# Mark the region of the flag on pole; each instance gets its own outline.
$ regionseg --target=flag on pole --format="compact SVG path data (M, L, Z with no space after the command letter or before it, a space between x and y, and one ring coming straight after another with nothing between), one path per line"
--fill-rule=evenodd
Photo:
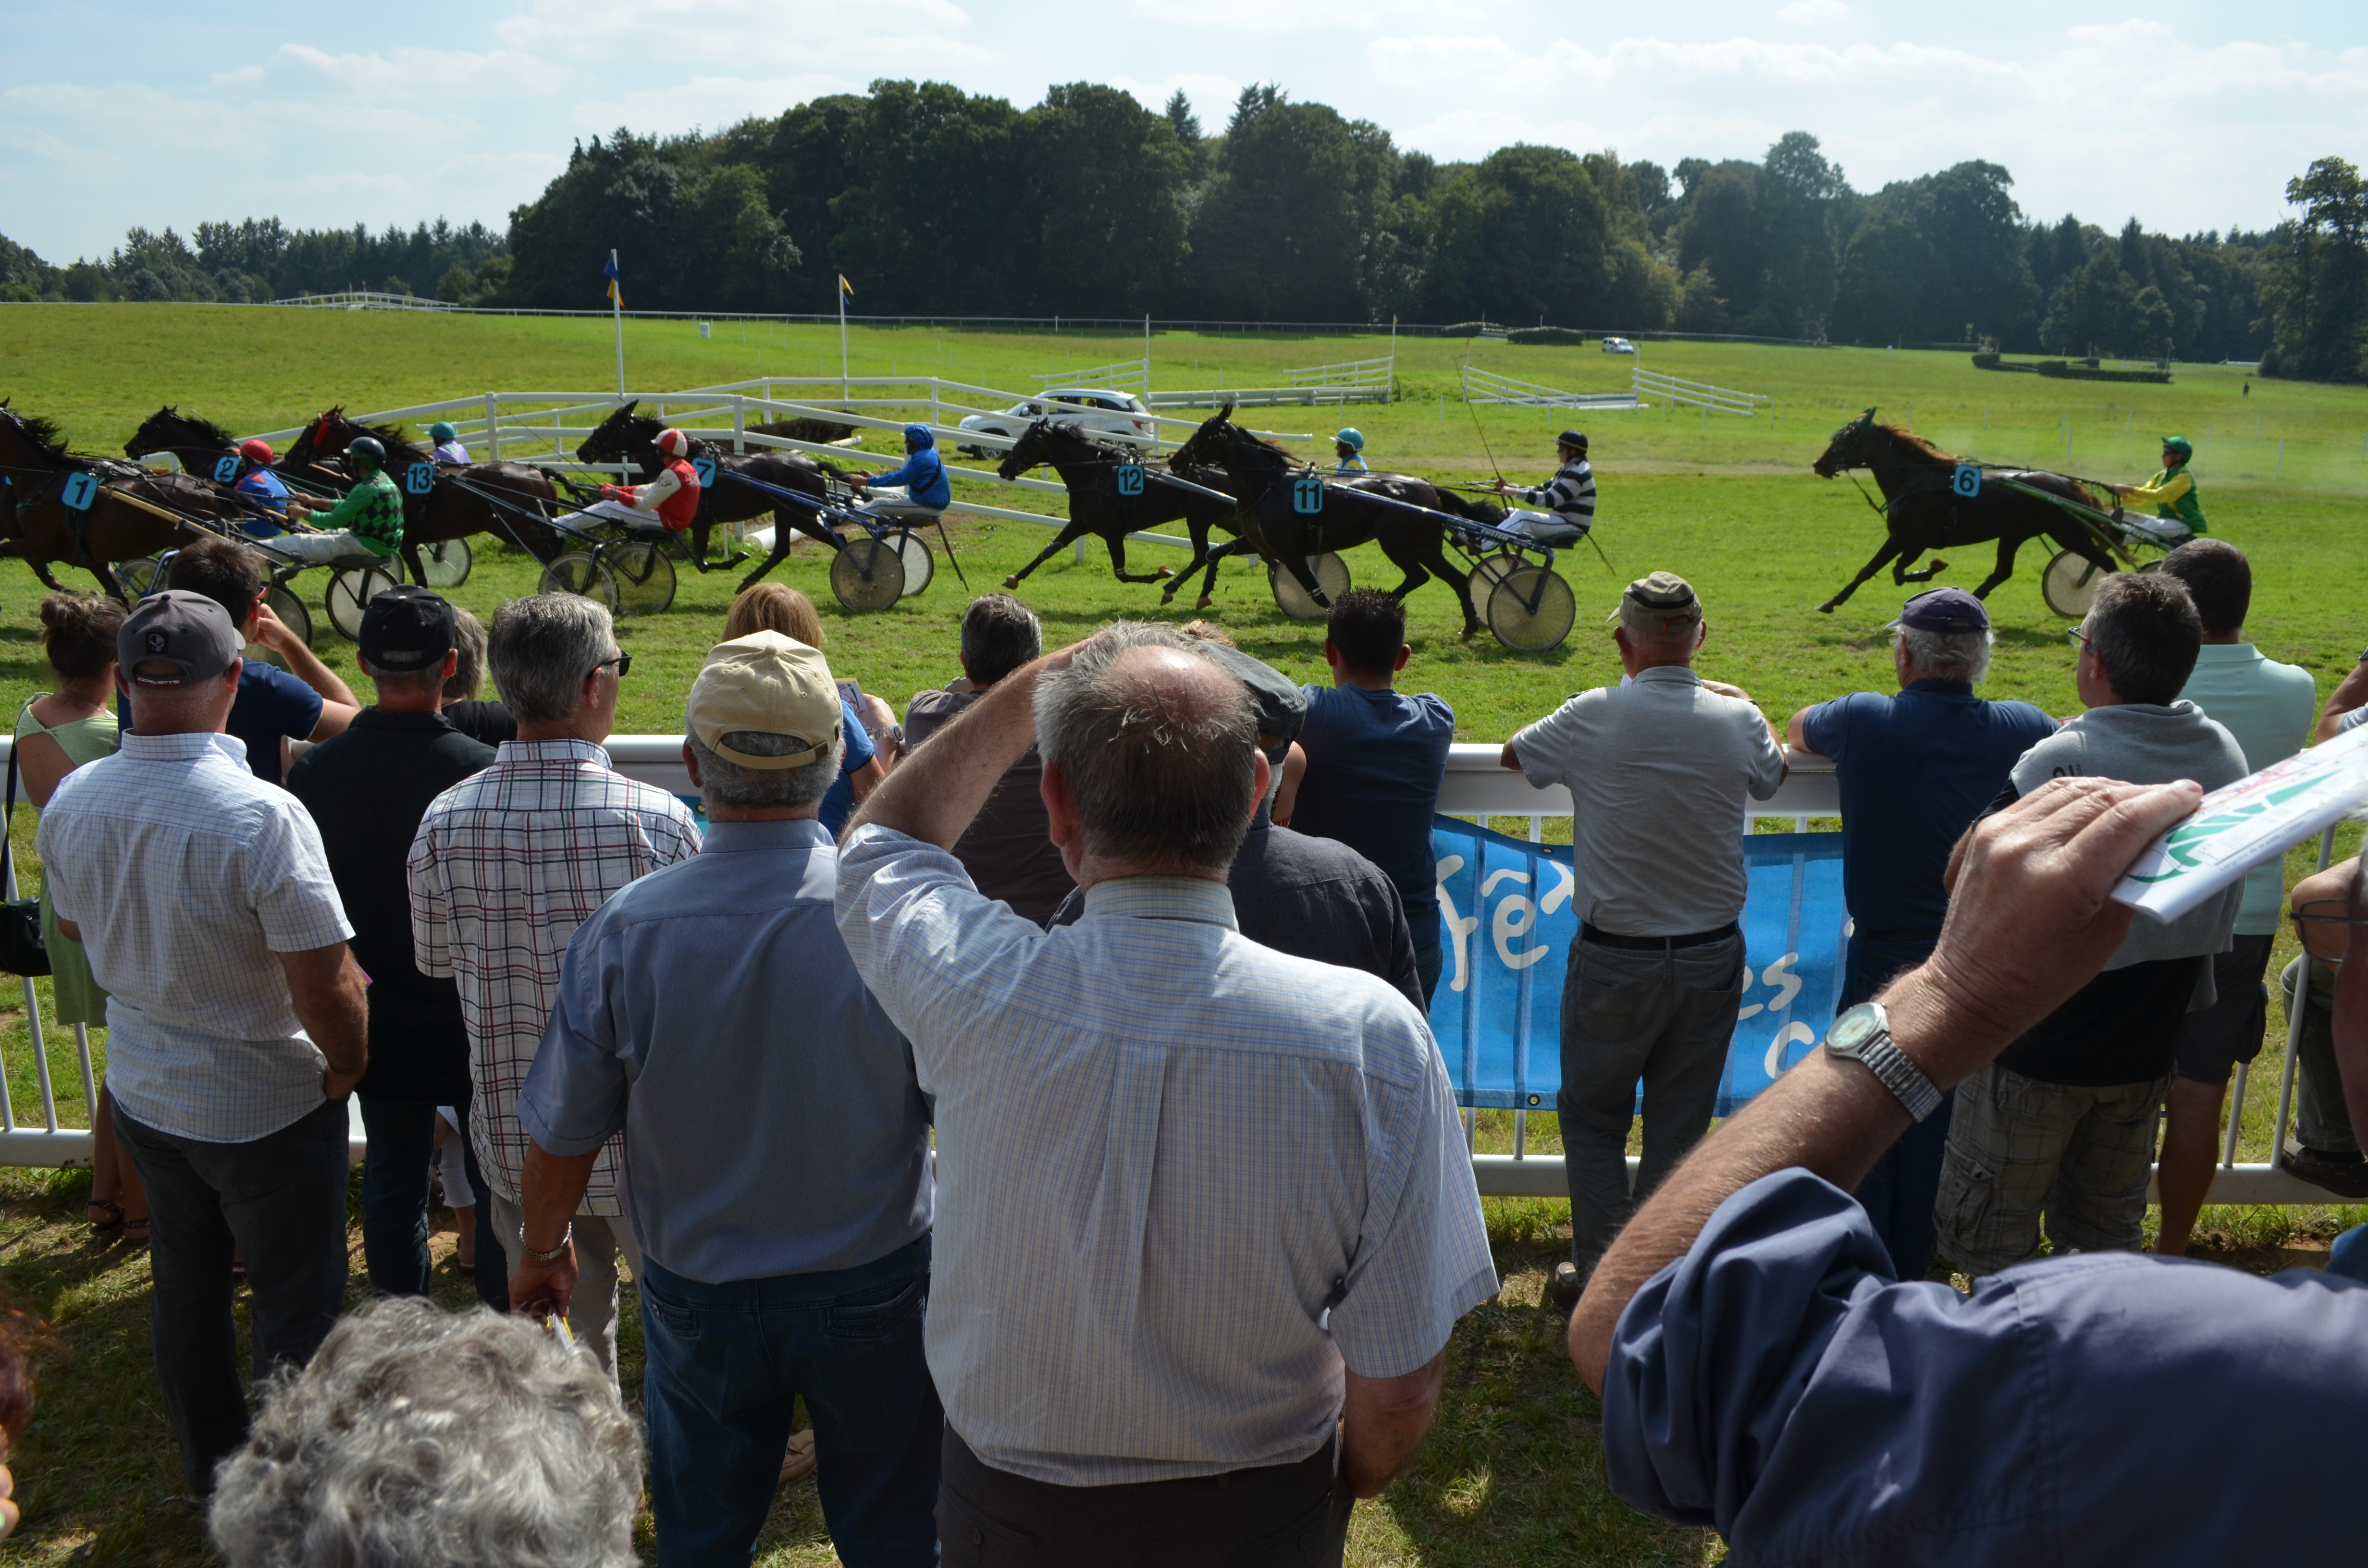
M844 294L851 297L852 291L851 286L843 275L839 275L838 279L839 288Z
M604 275L609 280L607 292L614 304L621 308L621 298L620 274L614 252L604 267Z

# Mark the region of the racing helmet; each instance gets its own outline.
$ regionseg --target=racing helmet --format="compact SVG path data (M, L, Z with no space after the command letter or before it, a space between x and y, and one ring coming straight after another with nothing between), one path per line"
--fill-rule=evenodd
M1338 443L1347 445L1358 452L1361 452L1365 443L1361 432L1353 427L1344 427L1336 434L1334 440Z
M2193 455L2193 445L2186 437L2174 435L2162 437L2162 447L2166 449L2177 452L2183 463L2192 460Z
M369 469L382 469L385 463L386 456L384 446L374 437L364 436L354 438L346 449L346 455L351 463Z
M661 431L656 437L655 444L660 451L669 457L676 458L687 457L690 449L689 438L679 429L669 427Z
M273 462L275 455L273 449L268 442L260 438L250 438L239 446L238 450L240 456L258 467L268 467Z
M432 441L440 443L457 440L457 430L450 421L437 421L429 426L427 433Z

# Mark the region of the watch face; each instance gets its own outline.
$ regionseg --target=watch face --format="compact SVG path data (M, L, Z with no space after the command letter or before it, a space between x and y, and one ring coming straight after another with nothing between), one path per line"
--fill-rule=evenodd
M1860 1004L1844 1012L1835 1022L1828 1033L1827 1043L1829 1050L1840 1052L1854 1051L1863 1047L1882 1028L1881 1017L1873 1004Z

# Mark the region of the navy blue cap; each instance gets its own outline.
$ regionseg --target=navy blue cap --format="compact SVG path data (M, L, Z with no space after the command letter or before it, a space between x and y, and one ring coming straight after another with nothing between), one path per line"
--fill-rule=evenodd
M1966 591L1953 587L1941 587L1914 596L1906 602L1898 619L1901 626L1935 632L1972 632L1990 630L1990 622L1980 600Z

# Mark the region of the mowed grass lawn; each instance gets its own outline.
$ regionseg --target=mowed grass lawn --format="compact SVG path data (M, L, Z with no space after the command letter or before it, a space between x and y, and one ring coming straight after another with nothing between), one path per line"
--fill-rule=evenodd
M1618 677L1603 621L1624 579L1666 567L1693 580L1710 608L1705 673L1743 685L1778 719L1803 703L1890 681L1885 624L1902 595L1882 576L1832 618L1813 610L1876 548L1881 529L1851 489L1805 473L1829 430L1871 403L1974 456L2059 466L2068 422L2077 472L2143 476L2164 427L2193 434L2214 531L2248 551L2259 577L2252 637L2331 689L2368 639L2359 536L2368 394L2254 381L2240 371L2181 368L2170 387L2103 386L1975 372L1961 355L1647 344L1653 369L1774 396L1758 419L1650 412L1584 415L1603 479L1599 538L1616 572L1589 551L1565 556L1580 618L1565 647L1540 657L1457 637L1462 619L1443 586L1410 597L1411 685L1448 698L1463 740L1493 743L1575 691ZM0 307L0 396L63 420L82 447L115 450L144 413L173 401L243 431L286 427L332 402L364 411L489 390L596 389L614 383L608 323L167 307ZM1358 1515L1350 1558L1360 1564L1694 1562L1717 1554L1715 1539L1643 1519L1609 1494L1597 1448L1598 1406L1571 1372L1541 1288L1567 1229L1565 1204L1510 1199L1489 1204L1505 1294L1458 1329L1440 1427L1413 1476ZM81 1240L81 1173L0 1176L0 1301L43 1322L44 1402L16 1464L28 1524L0 1562L200 1562L201 1528L186 1510L147 1357L145 1257ZM1403 403L1336 410L1278 407L1248 416L1265 429L1325 434L1345 419L1365 430L1376 464L1467 482L1492 472L1454 383L1467 345L1406 337L1398 344ZM951 677L965 590L944 562L928 591L880 616L846 616L829 595L824 552L804 543L778 574L821 608L833 669L896 704ZM724 321L703 341L687 323L628 323L629 380L655 391L838 366L836 331ZM996 386L1141 351L1137 339L856 329L854 373L940 374ZM626 731L678 733L681 701L745 569L683 578L670 610L619 627L635 661L620 717ZM2037 548L1990 600L2000 639L1991 693L2076 711L2064 624L2040 602ZM1156 386L1271 385L1287 368L1388 353L1387 340L1159 336L1153 338ZM1095 542L1081 564L1061 554L1022 590L1054 640L1074 639L1118 613L1187 619L1190 597L1161 611L1158 587L1118 585ZM1222 576L1214 614L1249 651L1304 679L1323 680L1319 630L1283 619L1255 566ZM2214 1211L2206 1218L2222 1256L2260 1268L2313 1256L2345 1210ZM11 709L46 686L30 574L0 565L0 696ZM1577 391L1625 385L1627 364L1585 350L1471 345L1473 364ZM1024 522L957 520L951 531L972 592L995 585L1050 538ZM1543 478L1565 413L1494 408L1480 426L1507 473ZM453 597L483 615L535 586L534 564L482 541L477 572ZM809 1484L784 1497L761 1561L829 1562ZM2265 1157L2285 1024L2277 1011L2246 1100L2245 1158ZM0 1012L0 1043L17 1120L39 1125L40 1099L24 1016ZM61 1125L87 1125L70 1038L51 1027L48 1054ZM324 657L359 687L349 648L326 629L316 574L306 581ZM1396 572L1370 546L1348 556L1358 584L1394 586ZM1987 548L1956 559L1939 580L1972 585L1991 565ZM980 500L1058 512L1057 497L979 489ZM1483 1147L1510 1148L1510 1117L1483 1117ZM11 838L30 881L31 814L19 812ZM1550 1118L1530 1126L1531 1152L1556 1152ZM1138 544L1130 562L1182 562L1182 552ZM636 1339L626 1381L638 1399Z

